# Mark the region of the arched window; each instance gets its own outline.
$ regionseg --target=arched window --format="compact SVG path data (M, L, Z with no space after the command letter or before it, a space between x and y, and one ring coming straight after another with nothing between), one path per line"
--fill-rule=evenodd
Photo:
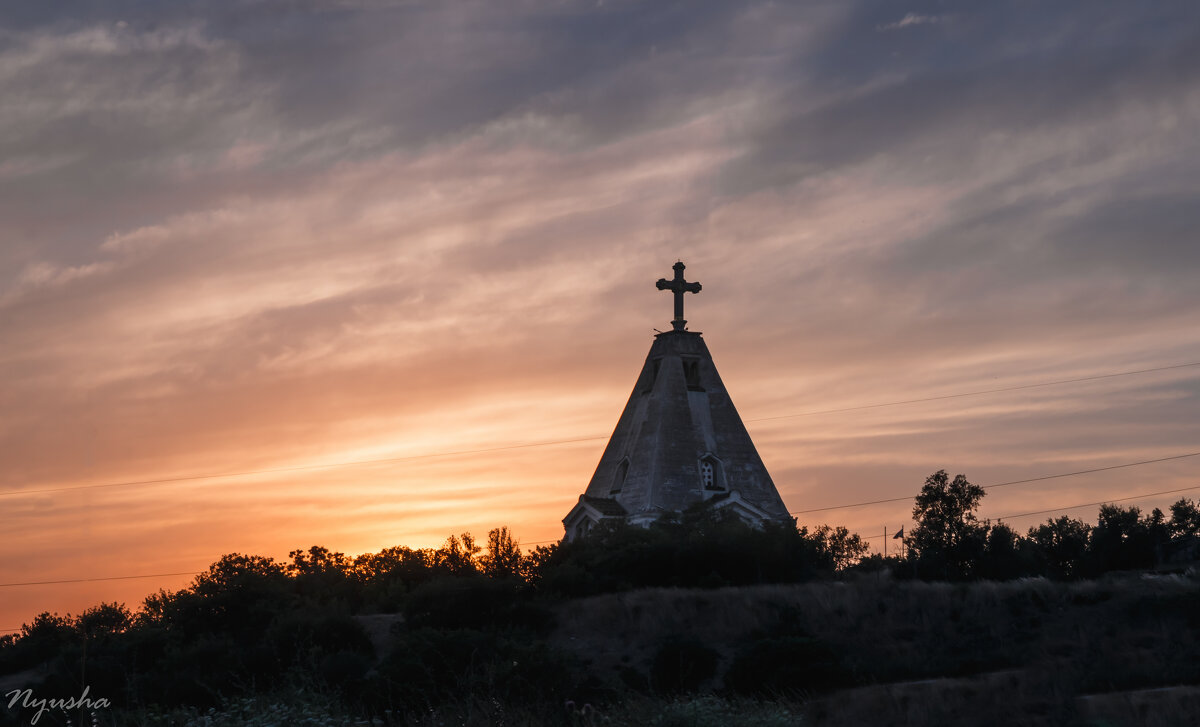
M615 473L611 489L609 494L615 494L620 492L622 488L628 472L629 466L629 459L626 457L619 462Z
M714 455L707 453L697 461L700 478L701 490L711 492L728 490L728 487L722 461Z
M700 382L700 361L697 359L684 358L681 359L687 390L701 392L705 391Z
M642 380L644 384L641 388L641 394L647 394L651 392L656 381L661 367L661 358L656 358L649 362L647 369L642 376Z

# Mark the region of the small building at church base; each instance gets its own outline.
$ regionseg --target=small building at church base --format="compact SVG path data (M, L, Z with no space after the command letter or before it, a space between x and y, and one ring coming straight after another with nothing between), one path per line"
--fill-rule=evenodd
M567 541L585 535L601 520L622 519L630 524L647 525L666 513L679 512L704 501L719 509L728 509L746 522L793 522L723 384L701 334L686 330L682 303L684 292L699 293L701 285L683 281L683 262L675 263L675 280L658 280L659 290L671 290L676 298L673 330L656 335L633 390L587 488L563 521Z

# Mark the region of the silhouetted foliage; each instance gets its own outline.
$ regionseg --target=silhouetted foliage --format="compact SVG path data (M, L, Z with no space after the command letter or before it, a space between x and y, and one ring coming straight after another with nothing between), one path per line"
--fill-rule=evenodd
M468 628L477 629L489 626L505 625L520 621L528 613L520 608L524 601L521 582L516 579L491 579L479 574L457 577L442 576L417 587L406 601L404 612L407 622L416 627L453 628Z
M283 668L311 666L326 656L342 652L351 652L373 657L374 649L361 624L349 615L297 609L281 613L265 634L266 640L274 656Z
M994 525L988 523L984 552L976 570L977 575L981 578L993 580L1008 580L1030 574L1033 568L1031 552L1027 544L1017 532L1000 522Z
M542 592L569 597L655 586L702 587L797 582L830 576L840 567L860 556L867 548L860 538L841 528L820 527L816 531L768 522L757 528L721 511L697 507L672 518L665 517L646 528L615 521L601 522L585 537L537 553L530 578Z
M919 571L924 575L947 578L961 578L973 575L976 564L985 551L987 526L977 521L975 512L986 492L982 488L971 484L961 473L951 480L945 470L939 470L927 478L921 491L915 498L913 517L916 524L905 539L911 556L917 560Z
M132 614L124 604L112 603L102 603L97 606L87 609L77 617L74 626L84 639L93 639L109 637L123 633L129 629L133 622Z
M353 561L342 553L331 551L321 546L312 546L308 551L294 550L289 553L292 562L285 567L292 579L295 592L299 597L313 604L341 604L346 607L357 608L363 599Z
M1095 574L1111 571L1154 567L1158 547L1169 539L1168 530L1161 511L1155 510L1145 518L1140 517L1140 508L1133 506L1125 508L1110 504L1100 506L1097 525L1092 530L1088 556L1090 573Z
M15 636L0 638L0 675L40 666L45 688L71 693L83 679L120 705L186 705L200 709L222 705L234 694L307 685L371 717L389 710L401 721L445 704L497 699L542 706L553 700L617 700L629 688L655 698L724 683L731 693L760 697L794 693L811 695L871 680L971 674L1015 662L1020 634L1042 628L1061 608L1101 609L1133 624L1145 620L1178 637L1180 654L1156 655L1158 666L1125 670L1108 682L1100 671L1087 671L1080 682L1099 689L1162 683L1167 675L1195 675L1197 609L1194 597L1108 605L1112 592L1079 586L1062 605L1047 604L1041 585L1005 605L1007 622L982 623L969 611L961 586L909 583L904 586L953 589L926 625L925 654L911 664L898 659L879 667L836 648L829 628L809 634L796 628L773 627L736 646L715 647L703 638L661 628L657 647L637 661L609 667L607 682L548 644L558 600L652 587L708 588L807 582L838 577L838 573L893 573L860 578L861 587L909 578L1006 580L1035 575L1072 579L1195 561L1200 519L1197 503L1182 498L1165 513L1105 504L1095 526L1064 516L1033 527L1023 536L1005 524L976 520L983 489L940 471L929 477L917 500L906 556L867 555L865 541L843 527L766 524L756 528L724 512L700 506L644 527L603 521L587 537L522 553L507 527L492 529L482 549L469 533L450 536L440 548L393 548L352 557L318 546L291 551L288 562L235 553L223 556L183 590L151 594L136 613L117 603L102 603L76 616L40 613ZM872 599L866 614L850 601L842 604L833 629L843 644L874 618L900 618L888 594ZM1074 654L1081 645L1070 640L1047 645L1050 655ZM1091 631L1090 659L1113 662ZM794 614L779 620L793 625L805 621Z
M835 570L843 570L857 562L869 551L869 545L861 537L842 526L833 527L828 525L820 525L812 536L820 552L827 555L832 561ZM807 529L802 529L801 533L805 533Z
M655 691L668 695L694 691L715 675L718 658L717 652L698 640L675 636L664 641L657 650L652 663L650 675L650 684Z
M71 619L47 612L43 612L34 617L30 623L23 625L19 635L16 639L5 643L3 651L0 651L0 663L7 672L22 670L44 662L58 655L70 645L78 642L78 633Z
M523 576L525 560L517 544L513 539L507 527L501 527L490 531L488 537L487 553L480 558L479 566L482 572L489 577L498 578L513 578Z
M736 654L724 678L725 686L737 693L761 697L772 697L824 691L851 684L851 676L834 650L826 643L807 635L783 634L777 636L755 640Z
M413 549L406 547L392 547L376 553L363 554L355 558L354 566L362 591L363 602L386 612L395 612L401 607L404 597L410 590L434 577L434 567L437 560L436 550L428 549Z
M893 563L890 568L897 576L955 580L970 579L1002 580L1039 575L1060 579L1095 577L1111 571L1149 569L1171 562L1182 565L1200 558L1200 542L1194 542L1192 533L1200 529L1200 517L1196 504L1183 498L1172 506L1170 520L1157 508L1144 517L1137 506L1101 505L1095 527L1064 515L1029 529L1024 537L1003 523L978 522L975 512L985 492L960 475L951 480L943 469L930 476L916 499L913 514L917 523L905 540L910 549L903 563ZM882 559L869 558L854 568L861 572L883 567Z
M911 573L912 565L898 554L885 556L880 553L872 553L864 556L847 569L848 573L858 575L887 572L903 576Z
M425 712L441 704L465 698L504 700L508 703L544 703L561 704L575 685L576 670L567 658L539 642L488 630L415 628L402 630L396 637L394 648L381 662L363 697L366 702L378 710L389 709L402 715Z
M1073 578L1082 575L1092 527L1083 522L1064 515L1029 530L1028 535L1039 573L1056 578Z
M464 533L459 537L450 534L444 546L436 551L434 563L435 570L447 575L463 575L472 574L478 571L478 567L476 559L481 548L475 545L473 537L468 533Z
M1170 506L1171 518L1168 526L1171 536L1179 538L1194 537L1200 536L1200 502L1182 498Z

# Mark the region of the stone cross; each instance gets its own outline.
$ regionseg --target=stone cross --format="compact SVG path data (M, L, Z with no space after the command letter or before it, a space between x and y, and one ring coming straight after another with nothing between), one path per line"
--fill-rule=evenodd
M674 296L674 317L672 321L673 331L683 331L687 322L684 318L684 309L683 296L684 292L700 293L702 286L697 282L685 282L683 275L685 266L681 261L675 263L673 267L675 277L669 281L664 278L657 280L656 287L660 290L671 290Z

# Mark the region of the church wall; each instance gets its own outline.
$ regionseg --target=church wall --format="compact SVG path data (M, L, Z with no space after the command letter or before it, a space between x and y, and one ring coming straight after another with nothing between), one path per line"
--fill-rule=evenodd
M665 511L679 511L708 496L701 481L701 460L707 455L719 472L719 480L727 489L740 491L744 499L776 518L789 516L726 391L700 333L674 332L657 335L616 427L586 491L589 496L614 498L633 516L644 519ZM624 475L620 492L612 493L613 481L622 471Z

